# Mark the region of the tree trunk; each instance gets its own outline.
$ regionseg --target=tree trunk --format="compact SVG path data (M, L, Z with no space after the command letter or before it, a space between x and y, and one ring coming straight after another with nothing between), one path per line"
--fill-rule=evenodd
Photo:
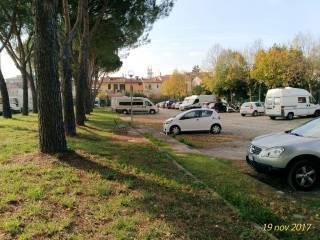
M33 76L32 68L30 60L28 64L29 68L29 73L27 73L27 74L29 81L32 96L33 112L34 113L38 113L37 96L35 82Z
M65 129L68 136L75 136L76 134L76 129L73 99L72 90L72 74L71 59L72 61L71 54L71 47L70 45L67 41L63 49L63 56L62 63L63 67L62 80L62 100L63 104L64 122Z
M90 114L92 111L92 105L91 103L92 95L88 86L88 82L87 84L86 92L85 101L85 110L86 114Z
M27 75L26 66L22 66L21 70L22 78L23 97L22 115L28 116L27 115L29 114L28 103L28 79Z
M80 49L78 62L78 66L76 86L76 123L81 126L84 126L86 117L85 115L86 105L86 97L87 93L86 93L88 73L88 69L89 47L89 28L88 5L88 0L83 0L82 4L83 22L83 30L80 42Z
M57 18L58 0L35 0L35 25L34 23L35 31L35 64L37 78L38 108L39 112L38 116L39 120L39 141L40 151L44 153L54 153L63 152L67 150L63 121L58 68L59 52L57 30Z
M12 115L10 105L9 97L5 80L2 73L1 68L0 71L0 89L2 100L3 109L2 112L4 118L12 118Z

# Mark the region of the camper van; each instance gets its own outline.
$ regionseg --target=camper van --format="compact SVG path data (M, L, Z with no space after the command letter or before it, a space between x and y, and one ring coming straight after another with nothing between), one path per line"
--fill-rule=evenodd
M14 113L16 113L21 112L18 99L14 97L10 97L9 99L11 111ZM3 100L1 96L0 97L0 114L2 114L3 110Z
M283 88L272 89L268 91L266 96L265 103L265 114L271 118L271 119L275 119L277 117L286 118L291 120L295 117L313 115L319 118L320 114L320 105L316 103L316 102L309 92L307 90L296 88L287 87Z
M137 112L154 114L158 112L160 112L159 111L158 107L153 104L149 99L141 97L133 97L132 104L132 108L133 112ZM131 109L131 98L129 97L113 97L111 100L111 106L112 110L121 113L126 114L130 113Z
M179 108L181 111L195 108L201 108L204 103L209 103L217 101L214 95L191 95L193 96L186 97L182 103L179 107Z

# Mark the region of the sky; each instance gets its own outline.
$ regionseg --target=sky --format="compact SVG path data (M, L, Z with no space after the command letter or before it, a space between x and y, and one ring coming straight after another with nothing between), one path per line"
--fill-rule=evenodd
M241 50L247 47L258 39L262 39L264 47L268 47L276 43L288 43L299 32L309 33L316 38L320 38L320 0L314 0L196 0L177 0L175 5L169 17L162 19L156 22L150 34L150 43L135 49L131 50L129 56L123 59L123 66L118 72L111 75L121 76L132 70L136 76L146 76L148 66L151 66L155 75L163 74L169 74L176 69L183 71L191 71L194 65L198 65L202 66L208 51L213 45L218 43L227 48ZM1 61L2 68L5 78L15 76L21 74L15 68L13 63L7 54L3 53Z

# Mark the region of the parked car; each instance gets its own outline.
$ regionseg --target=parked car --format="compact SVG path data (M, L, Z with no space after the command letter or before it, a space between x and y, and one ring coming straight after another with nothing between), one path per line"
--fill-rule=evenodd
M320 105L316 103L316 102L309 92L307 90L296 88L287 87L283 88L272 89L267 92L265 103L266 107L266 115L270 117L271 119L275 119L277 117L286 118L291 121L295 116L304 116L313 115L317 117L320 117Z
M175 106L176 102L172 102L168 107L170 109L175 109Z
M169 100L165 102L165 108L166 108L170 109L172 104L176 101L174 100Z
M247 103L243 103L240 108L240 112L241 116L251 115L252 116L256 116L261 115L265 113L265 110L264 103L258 102L245 102Z
M179 107L179 108L181 111L191 109L197 108L201 108L204 103L207 102L214 102L216 101L216 97L213 95L192 95L194 96L186 97L182 103Z
M225 103L221 102L216 102L214 103L210 103L208 106L208 108L216 110L218 112L227 112L227 105Z
M165 101L163 101L158 103L155 105L159 108L164 108L165 105Z
M132 100L132 112L138 112L154 114L158 112L160 112L159 111L158 107L153 104L149 99L140 97L133 97ZM112 110L113 110L120 113L127 114L131 112L131 99L132 98L124 96L126 97L113 97L111 100L111 106Z
M320 124L320 117L294 129L284 132L257 137L253 140L248 149L246 158L248 163L259 172L268 173L277 171L287 175L288 182L294 189L301 190L310 190L318 184L320 176Z
M183 102L176 102L175 105L175 109L179 109L179 108L182 103Z
M182 132L203 131L209 132L213 134L219 134L222 128L219 114L215 110L207 109L193 109L181 113L176 116L172 118L167 119L164 123L163 127L163 131L167 134L174 134L176 135Z

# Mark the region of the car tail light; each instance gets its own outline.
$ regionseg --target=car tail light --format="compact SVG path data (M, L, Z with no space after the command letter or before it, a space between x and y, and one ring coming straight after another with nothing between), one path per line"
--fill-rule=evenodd
M284 106L281 106L281 113L284 113Z

